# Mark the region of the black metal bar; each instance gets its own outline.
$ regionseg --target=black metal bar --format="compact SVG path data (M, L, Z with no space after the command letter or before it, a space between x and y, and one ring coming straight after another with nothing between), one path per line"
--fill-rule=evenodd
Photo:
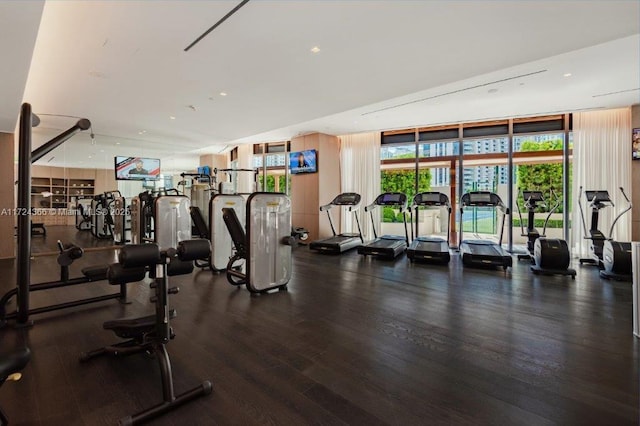
M28 287L30 292L62 287L77 285L86 283L91 282L88 278L84 277L80 277L76 278L73 278L66 281L55 281L47 282L32 284Z
M570 176L569 172L570 168L569 159L569 146L570 118L569 114L564 114L564 130L563 153L563 234L565 241L569 241L569 237L570 229L569 230L570 216L569 212L570 206L570 201L571 189L569 180Z
M167 350L165 344L159 344L156 350L156 356L157 356L160 368L163 392L163 398L165 402L172 402L175 398L175 394L173 384L171 364Z
M30 155L30 163L34 163L59 146L80 131L87 130L92 126L89 120L84 118L79 120L75 125L34 150Z
M17 229L17 270L18 324L24 324L28 323L29 307L30 266L31 236L30 224L31 202L30 196L31 188L31 138L32 112L30 104L24 103L21 108L19 127L19 162L18 166Z
M207 30L190 44L184 49L185 52L189 51L189 50L214 30L235 13L250 0L243 0L211 27Z
M513 189L514 182L513 147L513 119L508 120L508 129L509 133L508 138L508 166L507 164L508 172L507 203L509 211L513 211L513 207L514 201L517 205L517 196L514 198ZM508 245L508 252L513 252L513 219L510 214L509 221L509 225L507 229Z
M124 418L119 420L119 424L125 425L135 425L143 423L155 418L199 397L207 395L212 392L212 384L208 381L202 382L202 384L179 395L170 402L163 402L139 413Z
M327 213L330 224L330 226L332 230L333 235L336 236L336 231L333 224L332 219L330 212L330 209L327 209Z
M364 243L364 239L363 237L361 228L357 212L356 210L354 213L358 229L360 238L362 243Z
M30 195L31 191L31 164L39 159L63 143L80 130L88 130L92 124L86 119L80 119L73 127L31 152L32 140L31 126L39 124L39 119L34 115L30 104L24 103L21 108L19 130L18 183L17 212L18 216L17 237L17 313L16 317L19 325L25 325L29 319L29 293L32 289L30 283L31 253L31 231L30 227L31 201Z
M30 315L48 312L93 303L114 299L118 299L122 296L119 292L117 293L90 298L89 298L68 302L32 309L26 313ZM18 311L6 314L4 319L10 319L18 317L22 311Z

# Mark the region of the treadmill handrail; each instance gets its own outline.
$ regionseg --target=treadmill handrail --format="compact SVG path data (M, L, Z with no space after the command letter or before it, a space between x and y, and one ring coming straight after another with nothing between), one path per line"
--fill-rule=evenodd
M408 207L410 214L410 219L413 224L413 210L416 214L415 224L415 238L419 238L419 225L418 214L420 206L427 207L445 207L448 213L447 224L447 244L449 244L451 222L451 218L452 208L450 203L449 198L446 194L439 192L423 192L416 194L413 198L412 205ZM446 202L442 203L424 204L419 204L415 202L416 198L420 195L425 193L434 194L439 194L441 199L446 199ZM411 225L411 238L413 241L414 237L413 233L414 231L414 227Z
M364 243L364 238L363 238L360 224L357 212L359 210L360 202L360 196L356 193L357 199L357 204L354 205L350 204L334 204L334 201L344 194L340 194L333 199L330 203L320 206L320 212L326 211L329 220L330 226L332 230L333 236L338 236L333 223L332 218L330 211L332 207L336 206L339 207L348 206L347 212L354 213L356 220L360 240Z
M499 240L498 244L502 247L502 243L506 218L510 214L510 210L503 202L498 194L488 191L473 191L465 193L461 198L460 205L461 220L464 213L464 206L477 207L488 207L495 208L503 212L502 224L501 227ZM475 194L490 195L490 199L495 200L495 202L471 203L469 202L470 194ZM462 228L459 237L459 246L464 242Z

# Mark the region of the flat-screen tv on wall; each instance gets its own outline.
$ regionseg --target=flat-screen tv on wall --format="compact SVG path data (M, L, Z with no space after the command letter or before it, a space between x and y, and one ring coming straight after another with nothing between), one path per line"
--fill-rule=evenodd
M313 173L317 172L317 150L304 150L306 151L290 152L289 156L289 160L290 174Z
M640 128L635 128L632 132L632 156L633 160L640 160Z
M161 160L141 157L116 156L114 159L115 167L115 174L116 180L154 180L159 178L160 172L160 161Z

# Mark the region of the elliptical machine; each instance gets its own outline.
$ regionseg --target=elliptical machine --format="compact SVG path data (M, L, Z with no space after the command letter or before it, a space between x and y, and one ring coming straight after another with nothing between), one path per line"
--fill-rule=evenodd
M518 260L530 260L533 264L530 269L534 274L555 275L568 275L575 279L576 273L575 269L569 268L570 262L570 253L568 245L565 240L556 238L546 238L546 232L547 226L552 214L557 210L560 204L560 199L551 188L549 199L555 198L555 203L546 216L541 234L535 227L535 209L538 207L546 207L547 203L541 191L522 190L522 195L524 202L524 206L528 212L526 233L523 226L523 222L521 212L518 205L516 204L518 211L522 233L521 235L527 237L527 246L528 254L522 255L518 255Z
M609 237L604 243L602 261L604 269L600 271L600 276L605 279L613 279L623 281L632 281L632 250L630 242L621 242L613 240L613 230L618 220L625 214L632 209L632 204L621 186L620 189L621 192L628 204L627 208L620 212L614 220L610 228Z
M521 190L521 194L524 201L524 206L527 211L527 224L526 233L523 224L523 220L520 208L518 202L516 205L520 220L521 236L527 237L527 248L528 254L518 254L518 260L530 260L533 264L534 260L534 249L535 241L541 237L545 237L546 227L551 214L557 209L559 202L551 209L549 211L544 223L542 233L539 232L535 227L535 210L539 207L545 208L547 206L542 192L535 190Z
M580 265L585 264L595 265L602 269L604 268L603 261L603 254L604 244L607 239L605 235L598 229L599 213L600 210L609 206L615 206L610 198L607 190L585 190L585 197L592 211L591 216L591 223L589 231L587 232L585 216L581 201L582 193L582 187L580 185L578 201L585 238L591 240L590 247L591 257L587 258L580 258Z

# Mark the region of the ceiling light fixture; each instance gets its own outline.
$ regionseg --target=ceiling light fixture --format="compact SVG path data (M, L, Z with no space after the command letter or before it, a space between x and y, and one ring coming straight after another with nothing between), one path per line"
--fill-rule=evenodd
M310 49L310 51L313 53L318 53L320 52L320 48L317 46L315 46Z
M169 119L174 120L177 118L174 116L169 116Z
M146 132L146 130L142 130L138 132L140 135L147 133Z
M227 93L225 92L220 92L220 96L227 96Z
M570 73L566 73L562 75L565 77L569 77L573 75Z
M116 142L116 145L120 145L121 143L120 142Z

